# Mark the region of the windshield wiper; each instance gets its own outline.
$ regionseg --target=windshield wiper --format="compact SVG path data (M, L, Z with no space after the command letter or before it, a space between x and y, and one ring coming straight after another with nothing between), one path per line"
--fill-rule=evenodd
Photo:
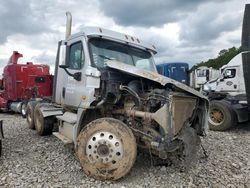
M104 59L112 60L112 59L106 56L102 55L97 55L100 57Z

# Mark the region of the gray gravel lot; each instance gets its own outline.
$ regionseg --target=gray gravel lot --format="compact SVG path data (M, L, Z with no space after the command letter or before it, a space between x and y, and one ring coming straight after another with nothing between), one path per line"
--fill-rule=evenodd
M209 158L204 158L204 154L200 150L195 166L189 164L189 170L183 171L181 167L176 161L170 161L168 166L157 165L153 165L148 154L139 153L135 165L126 177L116 182L103 182L87 177L82 171L79 163L75 157L74 152L67 147L53 136L41 137L36 134L36 132L27 128L25 119L22 119L20 115L0 114L0 119L4 119L4 128L5 138L3 141L3 155L0 160L0 187L124 187L205 187L250 187L250 124L242 124L231 130L226 132L214 132L210 131L207 138L201 141L209 154Z

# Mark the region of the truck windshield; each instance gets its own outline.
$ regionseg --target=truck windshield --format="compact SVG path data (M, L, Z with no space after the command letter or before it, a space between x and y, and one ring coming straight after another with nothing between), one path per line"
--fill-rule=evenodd
M90 53L92 57L92 60L95 65L100 68L105 67L107 61L112 60L116 60L122 62L126 64L135 66L139 68L151 71L156 72L155 65L151 53L145 50L140 49L123 44L116 42L104 39L96 38L94 38L90 40Z
M203 70L199 69L197 71L197 77L206 77L207 73L208 70L206 69Z

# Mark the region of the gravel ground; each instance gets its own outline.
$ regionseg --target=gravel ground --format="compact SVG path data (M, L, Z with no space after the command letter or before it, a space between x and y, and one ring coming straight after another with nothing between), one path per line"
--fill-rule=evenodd
M116 182L103 182L87 177L82 171L79 163L76 159L73 151L68 148L60 141L53 136L39 137L34 130L29 130L26 126L26 121L18 115L0 114L0 119L4 119L4 128L5 138L3 141L3 155L0 160L0 187L124 187L205 187L250 187L250 124L242 124L231 130L226 132L214 132L210 131L207 138L202 141L204 147L210 156L206 159L201 151L198 154L196 165L189 165L189 169L185 171L181 170L180 165L174 162L168 165L153 165L148 154L139 153L135 164L130 173L124 178Z

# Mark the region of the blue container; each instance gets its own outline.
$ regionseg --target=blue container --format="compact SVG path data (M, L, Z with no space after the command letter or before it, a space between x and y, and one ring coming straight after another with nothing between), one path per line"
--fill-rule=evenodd
M157 65L156 65L158 73L167 77L171 78L184 84L189 85L189 75L188 73L189 69L189 65L188 63L178 62L173 62L171 63L165 63Z

